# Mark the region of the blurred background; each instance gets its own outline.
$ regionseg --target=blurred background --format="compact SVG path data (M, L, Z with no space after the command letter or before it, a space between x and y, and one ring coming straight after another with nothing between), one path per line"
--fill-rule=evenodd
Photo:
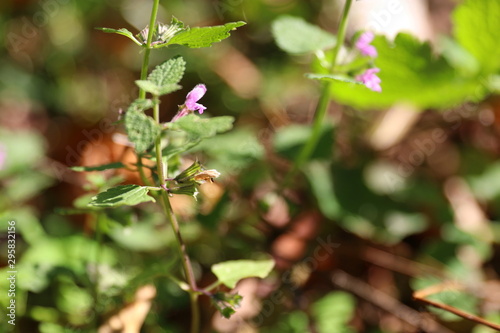
M152 66L179 54L187 60L187 70L180 90L161 101L162 120L169 121L192 87L203 82L209 90L202 100L210 116L230 115L236 117L235 129L201 144L190 156L223 173L215 184L202 185L199 202L176 195L173 208L179 216L200 285L207 285L215 281L209 266L220 261L271 256L276 260L276 270L267 280L245 279L236 289L245 298L242 307L230 321L220 317L206 299L202 301L203 332L492 332L496 331L415 300L412 293L433 285L433 300L500 324L500 163L500 99L494 94L438 109L397 104L389 108L355 108L332 103L320 143L311 160L286 194L276 194L276 182L286 171L307 135L319 94L318 83L303 77L310 69L311 56L289 56L277 47L271 32L271 22L282 14L295 15L335 33L342 6L342 1L268 0L161 1L159 20L167 24L173 15L191 26L207 26L242 20L248 22L224 41L204 50L173 47L152 52ZM7 221L16 220L17 310L15 332L126 332L186 332L189 319L189 297L164 274L178 265L172 234L156 207L144 205L96 213L83 210L83 203L107 184L141 182L134 172L76 173L67 166L106 164L114 161L135 162L134 153L123 143L123 128L117 123L119 112L137 97L141 58L140 49L125 37L103 33L95 27L126 28L135 34L148 24L151 0L9 0L0 2L0 182L0 264L2 268L0 303L4 312L9 300L7 293ZM354 2L348 39L358 30L369 29L392 38L402 30L429 42L439 53L441 37L452 35L452 12L458 1L368 0ZM2 319L0 330L8 332L13 328Z

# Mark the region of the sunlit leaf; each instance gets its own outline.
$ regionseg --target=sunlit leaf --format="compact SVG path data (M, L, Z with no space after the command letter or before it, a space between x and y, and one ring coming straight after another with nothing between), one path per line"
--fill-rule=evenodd
M496 0L466 0L457 6L453 16L454 20L454 31L457 41L471 54L479 61L484 73L494 73L500 69L500 49L498 46L498 31L500 31L500 20L496 19L500 16L500 1Z
M245 22L240 21L238 22L234 22L223 25L207 27L197 27L188 29L177 34L168 41L166 45L176 44L186 46L190 48L197 48L208 47L215 43L220 41L230 36L230 31L246 24Z
M128 30L124 28L119 29L115 29L102 27L99 27L95 29L97 29L102 31L106 33L113 33L125 36L126 37L127 37L133 41L138 45L142 45L141 42L137 40L133 34Z
M274 260L270 259L271 260L242 260L228 261L216 264L212 266L212 271L217 277L220 282L230 288L234 288L240 280L251 277L255 277L266 278L274 266Z
M423 43L409 34L399 33L393 42L388 41L385 37L376 37L373 44L377 48L378 56L374 61L374 65L381 70L377 74L381 80L382 93L369 90L365 86L336 80L332 85L332 98L341 103L362 109L385 108L397 103L407 103L415 106L422 110L428 108L443 108L467 101L478 101L485 96L486 90L481 83L481 78L477 76L465 77L448 63L444 57L436 55L429 43Z

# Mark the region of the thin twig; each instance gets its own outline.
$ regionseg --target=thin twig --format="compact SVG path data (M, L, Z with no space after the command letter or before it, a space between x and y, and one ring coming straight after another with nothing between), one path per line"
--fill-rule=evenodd
M362 281L338 269L332 276L332 282L339 287L351 292L397 317L412 326L423 330L430 333L453 333L451 331L430 318L423 315L419 312L403 304L396 299L384 293Z
M372 247L367 247L361 254L362 259L373 264L411 277L415 277L428 274L444 279L448 279L442 271L436 268L416 262L395 254Z
M452 288L456 290L461 290L465 287L457 283L449 284L451 283L445 283L441 284L435 285L422 289L413 293L413 298L418 301L425 303L432 306L449 312L461 317L489 327L498 331L500 331L500 325L491 322L485 319L456 308L452 306L443 303L439 303L425 298L426 297L443 291Z

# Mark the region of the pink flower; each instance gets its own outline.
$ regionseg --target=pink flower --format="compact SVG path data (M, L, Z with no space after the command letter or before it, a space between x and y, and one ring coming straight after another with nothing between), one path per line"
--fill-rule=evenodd
M368 88L372 90L377 92L381 92L382 90L381 85L380 87L381 80L376 74L381 70L378 68L368 68L363 74L356 76L356 80L361 82Z
M206 108L206 107L201 104L195 103L198 101L203 97L207 90L206 86L203 84L198 84L189 92L186 98L185 105L187 109L193 111L198 111L200 115L201 114L203 113Z
M4 168L6 160L7 154L6 148L4 144L2 143L0 143L0 170L2 170Z
M178 113L173 117L172 121L174 121L182 117L183 117L192 112L197 111L202 114L206 108L204 105L196 103L204 96L207 90L206 86L203 84L198 84L187 94L186 99L184 104L180 106Z
M372 32L368 31L363 33L355 43L355 47L359 50L361 54L372 57L377 57L378 54L376 48L372 45L369 44L374 40L374 35Z

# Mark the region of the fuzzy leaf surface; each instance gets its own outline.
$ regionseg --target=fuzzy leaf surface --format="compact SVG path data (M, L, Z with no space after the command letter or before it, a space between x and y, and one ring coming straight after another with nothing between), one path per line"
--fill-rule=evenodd
M160 127L156 124L152 118L145 115L144 113L136 111L127 111L125 115L125 126L128 136L128 138L134 145L136 152L141 153L145 152L149 147L151 147L161 131Z
M189 28L182 32L180 32L170 39L166 45L176 44L186 46L190 48L195 48L210 47L214 43L219 42L230 36L230 31L246 24L246 23L242 21L233 22L218 26Z
M119 185L111 188L94 196L91 201L88 205L92 207L98 207L103 208L116 207L126 205L132 206L143 202L156 201L152 197L148 195L148 191L147 187L136 185Z

